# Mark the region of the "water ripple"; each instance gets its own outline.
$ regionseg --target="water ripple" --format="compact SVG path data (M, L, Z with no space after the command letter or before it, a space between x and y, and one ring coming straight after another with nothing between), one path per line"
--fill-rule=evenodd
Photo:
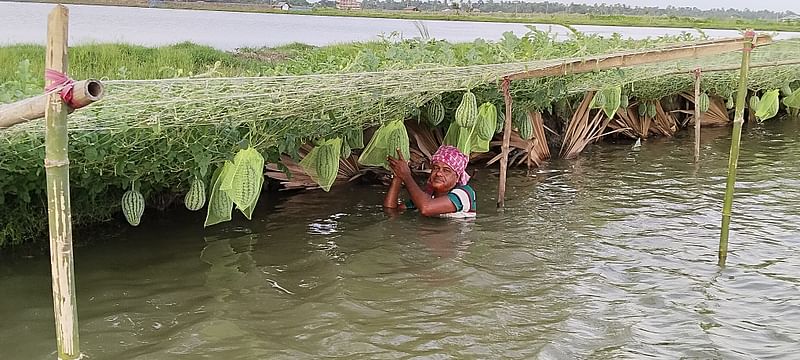
M800 211L795 203L800 197L800 149L795 142L800 125L789 120L747 129L743 142L734 206L728 267L718 268L716 261L730 129L704 129L701 162L691 162L691 138L650 139L636 152L626 144L594 146L576 161L555 160L543 170L511 172L505 210L495 210L496 171L481 169L474 183L478 193L479 218L468 222L421 218L413 213L390 217L379 208L383 187L355 186L269 198L251 222L239 220L201 232L202 218L183 218L124 234L121 241L77 251L76 268L82 350L94 358L141 359L217 358L234 359L305 359L328 358L365 359L450 359L454 358L573 359L705 358L712 359L784 358L800 351L800 246ZM0 330L0 358L52 359L52 309L47 258L0 266L0 285L10 296L0 297L5 324Z

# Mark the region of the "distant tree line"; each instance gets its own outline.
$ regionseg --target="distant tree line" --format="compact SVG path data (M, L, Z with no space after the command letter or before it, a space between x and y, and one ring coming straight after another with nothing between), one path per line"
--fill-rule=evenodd
M664 8L631 6L622 4L597 4L591 5L574 3L568 4L547 1L541 2L507 1L479 0L463 0L423 1L363 0L362 7L366 9L378 9L397 10L409 7L416 7L420 10L427 10L432 11L456 8L464 10L478 9L482 12L529 13L536 13L553 14L558 13L608 15L672 16L677 17L724 18L775 20L795 14L791 11L777 12L766 10L717 9L703 10L693 7L682 7L668 6Z
M400 10L415 7L420 10L427 11L439 11L447 9L458 9L462 11L478 10L484 12L559 14L623 15L682 17L726 19L745 19L778 20L787 16L798 15L790 11L777 12L768 10L745 10L729 8L723 8L704 10L694 7L682 7L668 6L664 8L631 6L622 4L597 4L591 5L575 3L568 4L546 1L540 2L477 0L445 0L437 1L401 0L362 0L362 9ZM205 0L207 2L274 4L280 1L285 1L294 6L335 7L335 0L321 0L317 1L299 0ZM172 0L176 1L195 1L193 0Z

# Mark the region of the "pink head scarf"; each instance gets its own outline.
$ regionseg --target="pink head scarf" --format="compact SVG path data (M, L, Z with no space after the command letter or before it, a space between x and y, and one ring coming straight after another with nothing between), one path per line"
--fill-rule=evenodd
M469 160L468 156L463 154L460 150L455 147L448 145L443 145L432 155L432 162L438 161L446 164L456 172L459 176L458 184L462 185L466 185L470 178L470 176L465 171Z

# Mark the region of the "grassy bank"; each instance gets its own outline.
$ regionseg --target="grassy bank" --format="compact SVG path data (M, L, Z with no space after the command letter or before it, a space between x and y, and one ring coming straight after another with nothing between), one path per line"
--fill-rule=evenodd
M243 58L208 47L187 43L176 44L176 45L153 48L123 44L96 44L71 47L69 55L70 76L80 79L92 78L117 79L152 79L198 75L213 70L219 75L234 75L252 73L257 73L262 65L260 61ZM44 65L44 46L28 44L7 46L0 48L0 84L17 79L17 67L21 60L29 60L32 73L42 73ZM213 66L219 61L218 67Z
M479 13L422 11L418 12L383 10L340 10L332 8L318 8L310 10L301 10L283 11L274 9L267 5L199 2L186 2L167 1L159 3L158 8L245 12L293 14L306 15L360 17L417 20L433 20L541 24L593 25L638 27L661 27L741 30L751 28L761 31L800 31L800 24L775 21L742 19L719 19L667 16L598 15L592 14L574 14L562 13L552 14L530 13ZM66 0L59 3L118 6L148 7L148 2L140 0ZM49 3L53 1L38 1Z

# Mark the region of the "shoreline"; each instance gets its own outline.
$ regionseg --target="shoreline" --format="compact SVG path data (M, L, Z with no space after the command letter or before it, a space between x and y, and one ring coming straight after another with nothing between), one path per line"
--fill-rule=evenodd
M282 10L273 8L268 5L221 3L193 2L161 1L156 8L163 9L213 11L317 16L394 19L505 23L528 24L609 26L628 27L677 28L713 30L742 30L746 28L752 28L758 31L777 31L796 32L800 31L800 24L784 23L775 21L732 19L727 20L680 17L653 17L624 15L558 14L527 13L521 14L499 13L449 13L426 11L412 12L401 10L341 10L330 8L316 9ZM33 3L104 6L150 8L147 0L65 0L57 2L41 0L32 0L19 3Z

